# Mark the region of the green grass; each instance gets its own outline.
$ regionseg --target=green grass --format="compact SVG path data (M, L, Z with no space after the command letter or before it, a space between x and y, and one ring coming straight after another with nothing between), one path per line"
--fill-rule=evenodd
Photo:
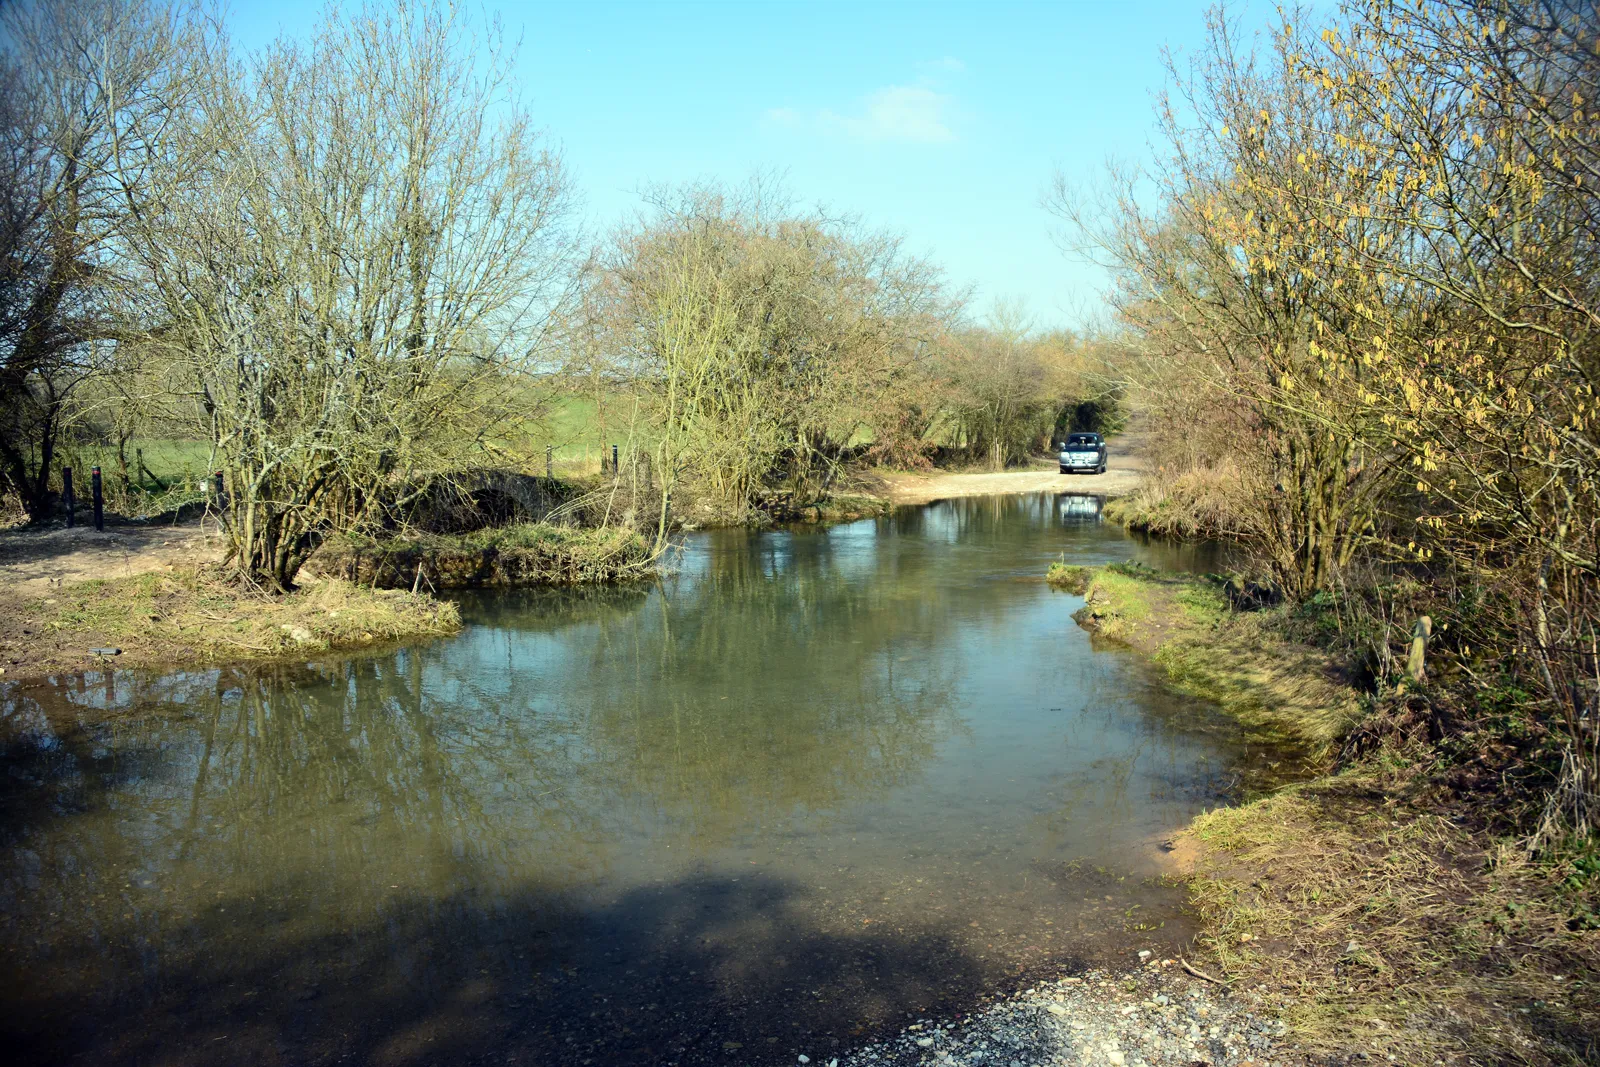
M134 438L127 443L122 454L127 460L128 483L124 484L118 450L114 444L67 442L57 450L57 467L70 467L74 474L74 488L80 507L86 507L90 499L90 477L93 466L100 466L106 507L112 513L141 518L169 512L206 496L199 483L210 476L212 455L208 441L162 438ZM141 451L144 470L140 470Z
M1153 610L1153 599L1158 590L1147 580L1116 569L1102 568L1093 575L1086 592L1090 599L1104 603L1109 609L1099 630L1110 638L1126 634L1150 618Z
M528 407L539 409L539 416L507 428L494 443L515 465L540 474L544 469L546 448L550 448L555 476L567 478L586 477L599 472L602 455L609 462L612 445L619 446L624 458L631 448L636 452L650 452L656 441L639 425L630 441L630 424L633 420L633 401L618 394L597 400L592 395L569 393L552 398L529 395Z
M140 476L136 469L139 454L142 450L144 464L150 473L163 482L186 478L192 481L208 473L211 455L209 442L195 440L152 438L136 438L129 441L124 451L128 463L130 479L137 480ZM120 461L115 444L69 443L57 450L60 465L73 466L76 480L86 484L90 468L99 465L105 478L120 477Z
M1052 586L1076 595L1085 594L1093 572L1091 568L1066 564L1063 560L1051 564L1046 575L1046 582Z
M1285 638L1286 615L1281 609L1248 613L1233 612L1216 582L1198 576L1163 573L1124 563L1095 570L1085 592L1085 606L1075 615L1083 625L1106 637L1125 642L1152 658L1175 688L1210 701L1250 728L1253 739L1268 742L1290 741L1308 747L1314 755L1325 755L1348 731L1362 713L1356 693L1339 680L1327 653Z

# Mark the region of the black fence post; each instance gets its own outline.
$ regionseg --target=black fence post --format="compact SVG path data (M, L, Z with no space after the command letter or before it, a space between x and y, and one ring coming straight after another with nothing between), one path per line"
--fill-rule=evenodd
M62 467L63 495L66 511L66 528L73 528L75 524L75 499L71 467Z
M619 456L619 450L618 445L613 444L612 449L612 475L620 475Z
M227 502L223 470L214 471L215 490L217 505L219 516L225 511Z
M547 446L545 450L546 470L546 478L553 480L553 446Z
M91 486L94 528L98 531L103 531L103 506L102 475L100 466L92 466L91 471Z

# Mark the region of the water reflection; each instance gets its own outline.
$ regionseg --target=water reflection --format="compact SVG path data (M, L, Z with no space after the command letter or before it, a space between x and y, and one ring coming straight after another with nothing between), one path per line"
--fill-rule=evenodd
M828 530L709 533L689 542L672 576L649 588L480 595L462 601L469 626L458 639L377 655L266 670L87 675L3 691L0 897L10 1036L42 1061L84 1053L99 1062L169 1060L448 1062L485 1056L529 1062L737 1062L773 1060L971 996L1036 967L1126 950L1127 939L1182 936L1175 898L1137 880L1154 869L1150 842L1195 810L1244 759L1203 710L1176 700L1126 656L1094 652L1068 616L1078 602L1037 581L1049 559L1209 565L1202 550L1141 545L1095 522L1098 504L1044 495L951 502Z

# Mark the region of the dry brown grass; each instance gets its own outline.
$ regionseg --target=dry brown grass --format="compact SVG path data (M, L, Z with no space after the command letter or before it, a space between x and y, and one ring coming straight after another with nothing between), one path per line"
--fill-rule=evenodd
M1197 467L1176 474L1159 470L1148 475L1131 494L1107 501L1103 513L1107 519L1138 531L1187 540L1223 537L1248 538L1257 533L1262 512L1258 488L1236 461L1226 457L1213 465Z
M1494 804L1504 790L1467 798L1449 790L1450 766L1421 741L1397 741L1344 773L1290 786L1260 800L1203 814L1186 830L1178 853L1196 857L1190 885L1204 931L1201 949L1229 984L1267 994L1313 1062L1572 1065L1600 1060L1600 880L1593 877L1593 854L1533 861L1520 843L1491 836L1481 806ZM1200 579L1123 567L1097 570L1086 595L1085 624L1151 655L1178 688L1211 698L1242 722L1283 731L1326 755L1359 718L1357 694L1339 682L1326 653L1286 639L1279 611L1232 612L1217 586Z
M1596 1062L1600 1043L1600 933L1573 921L1574 905L1559 867L1534 865L1520 850L1471 831L1447 813L1399 798L1406 792L1401 774L1375 765L1314 781L1240 807L1219 809L1197 818L1188 832L1200 847L1192 894L1205 924L1204 947L1230 985L1265 988L1280 998L1282 1014L1298 1041L1314 1052L1338 1058L1355 1053L1406 1064L1575 1064Z
M150 666L312 654L395 640L447 634L460 628L456 605L405 592L373 590L335 579L317 580L284 597L246 589L215 579L199 569L181 569L168 573L147 573L128 578L90 581L68 585L51 596L24 603L0 625L0 651L11 677L85 668L97 661L90 649L108 647L122 649L115 661L119 666Z

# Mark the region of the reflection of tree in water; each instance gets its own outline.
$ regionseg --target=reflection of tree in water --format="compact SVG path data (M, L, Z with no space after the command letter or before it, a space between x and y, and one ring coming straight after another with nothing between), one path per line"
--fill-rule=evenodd
M3 842L10 855L0 875L0 898L14 923L71 915L67 928L46 922L45 955L84 951L115 974L138 979L164 954L222 922L214 910L232 904L284 937L378 921L389 899L407 892L439 897L513 883L551 890L585 880L602 868L618 834L566 798L571 738L518 719L463 715L428 698L420 655L403 651L390 658L256 673L217 672L205 691L188 690L184 701L109 722L75 708L73 688L20 694L6 702L4 757L10 771Z
M568 717L587 745L582 773L589 784L607 783L610 802L630 804L652 832L715 848L742 831L867 797L917 774L951 724L951 670L909 670L898 659L939 643L943 611L917 583L855 580L876 565L874 539L778 534L751 538L743 532L706 538L706 556L667 580L640 610L575 597L569 614L556 596L524 597L511 601L519 610L471 604L468 619L493 620L505 650L431 665L449 677L448 689L482 707L524 705L541 720ZM559 645L525 641L529 634L557 633ZM494 660L503 666L497 673L483 669Z
M247 672L199 672L180 681L122 676L112 697L91 679L9 700L1 745L23 803L7 806L1 832L10 856L0 880L13 935L4 949L8 973L34 976L19 1002L37 1006L39 1020L82 1008L87 1026L143 1003L151 1019L182 998L187 1010L225 1011L270 982L281 1012L292 1012L297 989L439 966L457 974L476 958L537 985L553 953L604 967L610 957L575 933L604 912L578 900L626 841L660 833L710 848L787 816L867 797L918 772L949 723L948 671L907 672L896 656L938 644L939 614L912 583L873 590L824 538L790 551L767 545L717 558L707 574L651 592L509 598L468 611L480 625L459 642L330 664ZM662 976L723 964L714 938L688 937L678 916L648 947ZM723 924L732 906L760 909L750 923L770 936L824 938L777 888L769 906L715 887ZM785 940L784 963L762 981L793 983L792 968L904 950L869 939L837 945ZM614 910L607 939L641 935L629 910ZM669 896L673 915L701 915L698 889ZM974 980L941 946L946 976Z

